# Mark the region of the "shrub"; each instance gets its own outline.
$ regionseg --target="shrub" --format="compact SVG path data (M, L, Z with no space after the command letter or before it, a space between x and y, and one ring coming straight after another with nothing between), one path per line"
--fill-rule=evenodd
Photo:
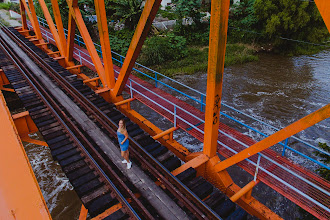
M322 167L317 170L321 176L322 177L327 180L330 181L330 171L327 169L323 167ZM314 153L322 158L321 161L325 163L326 165L330 164L330 156L329 156L326 154L321 153L319 152ZM328 152L330 152L330 147L325 143L320 143L318 144L319 148L320 148Z
M10 6L10 10L14 11L18 13L20 13L20 5L17 3L11 3Z
M209 43L209 23L202 23L198 25L194 24L190 25L182 25L176 24L174 28L174 33L179 36L183 36L187 41L187 44L190 45L203 46L207 46Z
M127 29L125 29L117 31L113 30L110 26L109 30L110 36L111 50L112 50L124 56L126 55L128 49L134 33L134 31L131 31Z
M142 62L146 65L153 65L160 64L166 61L173 60L178 60L186 56L188 52L186 45L186 39L181 36L176 36L172 33L167 36L158 36L152 37L146 40L146 44L142 51Z
M0 9L10 10L9 9L11 4L9 3L0 3Z

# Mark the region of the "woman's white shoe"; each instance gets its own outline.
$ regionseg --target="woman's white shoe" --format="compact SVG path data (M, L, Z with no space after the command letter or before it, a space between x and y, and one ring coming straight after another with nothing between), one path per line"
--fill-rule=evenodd
M127 169L130 169L132 165L132 162L131 161L127 163Z
M122 163L124 164L125 163L129 163L125 160L123 160Z

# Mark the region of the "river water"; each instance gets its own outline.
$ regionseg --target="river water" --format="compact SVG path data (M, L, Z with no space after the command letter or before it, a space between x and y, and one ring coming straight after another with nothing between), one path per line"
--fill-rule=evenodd
M259 54L259 61L229 67L225 69L223 81L223 90L222 103L228 104L241 111L279 128L282 128L329 103L330 99L330 49L311 56L286 57L268 54ZM54 219L78 219L81 203L73 190L68 180L62 172L58 164L52 160L49 150L45 147L38 146L31 144L25 144L26 149L40 186L48 206ZM262 184L258 184L256 188L258 192L257 198L281 216L287 219L301 218L303 216L298 211L297 207L286 199ZM330 143L330 125L328 119L298 134L300 138L316 146L318 142ZM206 72L193 75L179 75L175 79L202 92L206 91ZM164 130L172 125L165 119L139 104L135 104L131 106ZM192 151L200 151L203 144L183 132L177 131L174 138ZM241 168L234 168L230 170L236 184L242 186L251 180L250 176L242 174ZM275 132L266 127L250 122L268 134ZM171 85L188 93L182 86ZM291 159L298 161L302 159L292 155ZM223 106L222 110L227 114L231 112ZM261 139L257 134L251 134L255 139ZM248 130L242 129L243 133L250 134ZM226 118L221 118L222 122L227 122ZM177 97L186 100L182 95ZM241 119L247 123L249 119ZM235 128L240 129L240 127L233 124Z

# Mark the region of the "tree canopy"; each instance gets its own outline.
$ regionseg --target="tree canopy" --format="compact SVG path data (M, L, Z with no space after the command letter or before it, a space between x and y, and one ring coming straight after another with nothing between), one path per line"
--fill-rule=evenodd
M255 16L258 20L257 29L262 30L269 38L273 40L275 44L287 44L287 42L283 42L279 37L287 38L317 43L325 41L329 37L329 33L319 12L314 2L291 0L255 0L254 5Z

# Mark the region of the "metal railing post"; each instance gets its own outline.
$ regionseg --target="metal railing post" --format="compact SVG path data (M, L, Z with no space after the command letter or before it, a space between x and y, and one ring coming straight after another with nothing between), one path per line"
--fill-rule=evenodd
M203 113L203 94L201 94L201 110Z
M156 71L155 73L155 86L157 89L158 83L157 85L158 79L158 75Z
M261 155L259 153L257 164L255 173L254 177L254 181L256 181L259 167Z
M79 52L79 56L81 66L82 64L82 60L80 50L78 50Z
M130 92L131 98L133 98L133 94L132 85L131 79L129 79L130 87Z
M174 127L177 127L176 114L176 105L174 105Z
M288 141L289 138L288 137L285 141L285 142L283 147L282 156L285 156L285 151L287 147Z

